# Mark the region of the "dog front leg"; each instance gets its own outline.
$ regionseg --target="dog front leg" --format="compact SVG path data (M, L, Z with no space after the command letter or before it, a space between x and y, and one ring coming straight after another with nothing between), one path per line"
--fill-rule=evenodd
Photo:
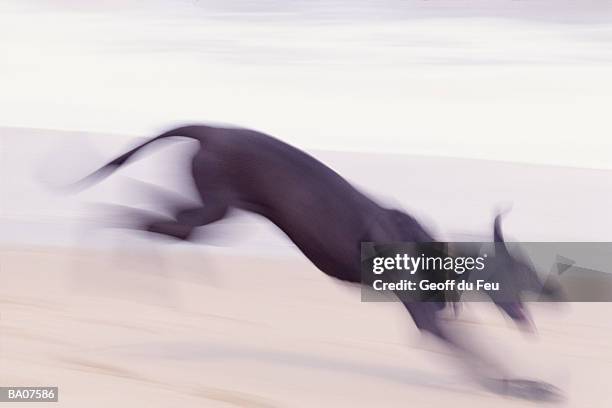
M433 302L403 302L420 330L430 333L440 340L458 356L462 364L475 381L490 391L498 394L536 401L558 401L563 399L561 391L548 383L511 377L507 369L490 356L485 356L482 351L477 351L449 333L441 324L438 314L444 304Z

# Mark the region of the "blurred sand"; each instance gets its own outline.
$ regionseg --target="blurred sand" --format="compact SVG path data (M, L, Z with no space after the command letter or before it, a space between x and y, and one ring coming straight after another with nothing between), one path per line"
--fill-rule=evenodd
M6 246L1 249L0 324L0 384L5 385L59 385L61 407L107 407L111 406L182 407L424 407L428 406L505 407L534 406L524 401L504 398L484 392L468 380L443 351L419 336L407 314L395 303L360 303L359 292L324 276L300 257L243 256L210 247L184 247L152 242L149 247L91 251L38 247ZM475 340L496 355L511 360L518 374L551 382L565 390L569 399L561 406L582 407L603 407L609 404L610 391L608 383L612 370L610 304L535 305L534 312L539 330L537 340L524 337L487 304L469 305L461 316L456 328L471 330Z

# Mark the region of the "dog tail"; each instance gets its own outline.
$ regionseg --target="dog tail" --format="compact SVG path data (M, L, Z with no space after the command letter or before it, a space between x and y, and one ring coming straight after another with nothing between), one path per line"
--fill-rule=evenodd
M70 190L76 192L83 190L94 184L98 183L109 176L128 161L132 156L146 146L160 140L172 137L184 137L194 139L201 141L202 131L203 126L197 126L193 125L180 127L167 131L160 135L150 139L111 161L87 176L73 184L69 188Z

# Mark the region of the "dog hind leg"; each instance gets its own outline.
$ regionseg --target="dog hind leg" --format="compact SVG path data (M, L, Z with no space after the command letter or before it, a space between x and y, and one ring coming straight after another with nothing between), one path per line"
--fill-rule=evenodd
M190 240L196 227L208 225L224 218L228 214L229 207L224 201L209 198L204 206L199 207L182 209L176 212L173 220L163 219L151 220L142 227L147 231L168 236L182 240Z

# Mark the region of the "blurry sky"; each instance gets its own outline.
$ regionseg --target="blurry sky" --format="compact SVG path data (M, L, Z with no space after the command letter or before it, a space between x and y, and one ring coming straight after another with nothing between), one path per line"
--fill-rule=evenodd
M608 1L475 1L347 0L325 1L277 1L118 0L101 2L3 0L0 5L0 125L98 131L145 136L180 121L213 121L255 127L305 148L413 153L603 168L612 168L610 157L612 122L609 117L612 96L612 3Z

